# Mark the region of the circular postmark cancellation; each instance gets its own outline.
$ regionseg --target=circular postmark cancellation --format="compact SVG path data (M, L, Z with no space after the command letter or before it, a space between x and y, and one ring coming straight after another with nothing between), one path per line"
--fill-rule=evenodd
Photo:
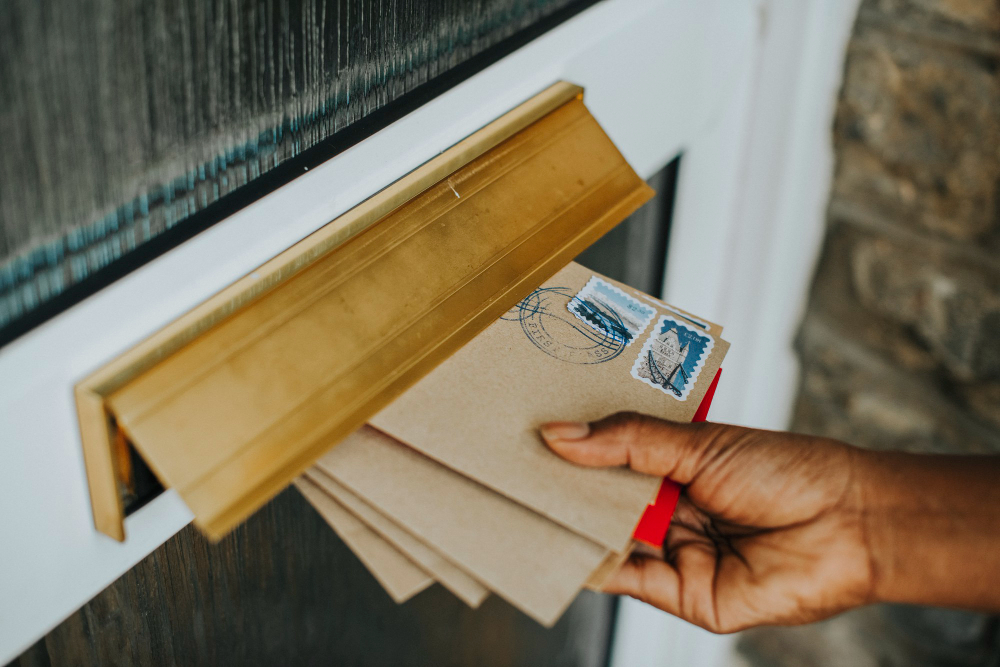
M615 311L592 300L578 298L569 289L561 287L538 288L500 319L518 321L527 338L540 350L559 360L579 364L597 364L616 358L624 351L631 337L625 324ZM587 323L576 316L573 312L587 312Z

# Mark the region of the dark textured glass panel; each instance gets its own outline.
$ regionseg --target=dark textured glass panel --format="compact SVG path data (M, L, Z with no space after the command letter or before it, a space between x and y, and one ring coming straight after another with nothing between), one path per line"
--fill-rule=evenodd
M598 272L655 296L660 296L663 285L666 255L678 174L681 160L679 156L649 179L648 183L656 192L656 196L637 211L577 257L576 261Z
M63 622L12 663L12 667L44 665L255 665L391 667L455 666L512 667L600 667L607 664L607 638L611 628L613 598L584 591L555 626L547 630L493 595L478 609L473 611L437 584L403 605L395 605L355 556L296 491L289 488L218 544L210 544L189 525Z
M189 236L199 215L201 228L210 222L203 212L224 196L249 183L261 196L261 176L272 177L304 152L324 146L345 147L587 5L594 0L322 0L11 0L0 4L0 322L0 345L25 326L12 327L20 317L52 309L54 299L80 298L102 284L91 279L113 264L121 275L124 257L134 265L153 256L150 241Z

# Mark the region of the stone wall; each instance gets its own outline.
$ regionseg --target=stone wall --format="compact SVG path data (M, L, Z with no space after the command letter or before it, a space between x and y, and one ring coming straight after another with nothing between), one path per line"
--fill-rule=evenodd
M837 167L828 215L828 231L798 344L803 374L792 429L835 437L866 447L927 452L1000 452L1000 3L995 0L864 0L850 43L834 131ZM754 665L1000 665L1000 635L996 618L950 611L881 605L822 623L793 629L767 629L746 633L740 643L741 654Z

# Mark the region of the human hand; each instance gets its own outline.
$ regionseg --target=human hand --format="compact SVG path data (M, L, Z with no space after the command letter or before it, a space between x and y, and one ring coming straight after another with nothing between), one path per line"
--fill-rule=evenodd
M590 425L555 421L540 430L549 447L565 459L586 466L626 466L643 473L668 477L684 486L660 558L636 554L605 584L604 591L632 596L713 632L731 632L758 625L808 623L875 600L875 571L866 528L864 495L857 471L865 466L863 451L829 439L709 423L680 424L634 414L618 414Z

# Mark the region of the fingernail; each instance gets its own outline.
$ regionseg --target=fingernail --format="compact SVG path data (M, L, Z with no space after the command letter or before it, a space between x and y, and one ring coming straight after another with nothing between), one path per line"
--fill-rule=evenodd
M561 440L579 440L587 437L590 433L590 424L583 422L553 422L543 425L540 429L541 435L546 441Z

